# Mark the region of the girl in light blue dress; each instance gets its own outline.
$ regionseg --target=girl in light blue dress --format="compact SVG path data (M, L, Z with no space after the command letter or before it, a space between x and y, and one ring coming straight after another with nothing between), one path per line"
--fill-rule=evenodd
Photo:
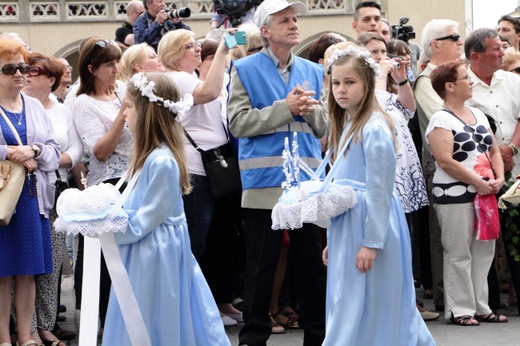
M130 177L140 172L135 185L122 207L129 217L128 227L125 233L116 233L115 237L151 342L152 346L181 345L191 346L200 345L231 345L225 331L215 301L190 248L190 240L183 208L182 196L191 190L185 159L182 128L177 119L189 107L189 103L178 102L179 92L169 78L160 74L135 74L129 83L125 101L125 115L128 126L135 135L135 146L129 169ZM120 308L120 303L112 290L109 303L103 338L103 345L131 345Z
M380 108L375 97L375 78L380 69L365 49L349 46L343 51L337 50L329 61L330 84L329 111L332 120L331 139L333 149L337 154L348 141L346 154L335 158L334 165L338 165L334 178L336 183L348 185L356 191L358 202L353 208L332 220L328 232L328 246L324 252L324 260L328 265L326 313L326 337L323 345L436 345L416 307L415 292L413 282L409 232L401 205L394 188L396 160L391 120Z

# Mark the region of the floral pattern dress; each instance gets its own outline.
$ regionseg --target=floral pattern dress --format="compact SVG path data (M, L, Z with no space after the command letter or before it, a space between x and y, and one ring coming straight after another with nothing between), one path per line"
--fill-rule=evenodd
M395 184L403 209L405 213L412 213L429 204L425 181L421 165L412 136L408 127L408 122L415 114L404 107L397 99L397 95L383 91L376 91L376 96L380 104L387 114L391 116L394 126L394 132L397 143Z

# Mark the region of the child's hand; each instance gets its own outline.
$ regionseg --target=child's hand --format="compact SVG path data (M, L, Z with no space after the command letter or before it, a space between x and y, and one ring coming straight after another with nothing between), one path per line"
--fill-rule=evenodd
M327 267L328 263L328 246L326 246L322 253L322 260L325 266L326 265Z
M359 251L356 258L356 267L362 272L366 272L371 269L372 266L377 254L377 249L365 247L366 246L362 246Z

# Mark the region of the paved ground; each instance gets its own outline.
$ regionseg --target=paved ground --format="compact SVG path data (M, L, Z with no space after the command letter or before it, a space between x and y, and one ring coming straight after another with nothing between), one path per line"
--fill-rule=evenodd
M509 317L509 323L503 324L482 324L477 327L463 327L452 325L441 317L438 321L426 322L438 346L520 346L520 317L516 311L516 308L509 308L498 311ZM79 318L79 312L73 309L74 306L72 284L72 277L66 277L62 285L62 301L67 307L68 311L64 314L67 318L65 322L60 323L62 328L78 332ZM301 330L290 330L286 334L278 335L272 335L267 344L269 346L285 346L302 345L302 340L303 334ZM237 326L228 328L228 334L233 346L238 346L238 334L241 324ZM431 310L433 307L431 300L423 299L426 308ZM68 345L73 346L79 345L77 339L71 341ZM418 290L418 297L422 294L422 290ZM502 297L506 301L506 295Z

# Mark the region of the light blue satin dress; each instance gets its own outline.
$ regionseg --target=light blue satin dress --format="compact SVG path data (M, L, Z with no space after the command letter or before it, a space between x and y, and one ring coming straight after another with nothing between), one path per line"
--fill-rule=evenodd
M413 282L410 238L406 220L394 187L396 161L392 135L386 122L382 115L374 113L363 129L361 141L352 141L346 156L337 159L334 165L339 165L334 182L351 186L357 192L358 204L343 214L333 219L328 230L328 265L326 315L326 337L323 345L367 345L371 346L436 345L416 307L416 300ZM376 258L371 269L364 274L355 267L357 253L362 245L378 249Z
M135 186L122 206L129 216L129 225L126 233L115 234L123 262L126 268L153 346L180 345L230 345L214 299L200 268L192 254L179 183L179 170L175 160L169 149L164 146L153 151L147 159ZM131 345L117 300L112 289L110 298L103 336L103 345Z

